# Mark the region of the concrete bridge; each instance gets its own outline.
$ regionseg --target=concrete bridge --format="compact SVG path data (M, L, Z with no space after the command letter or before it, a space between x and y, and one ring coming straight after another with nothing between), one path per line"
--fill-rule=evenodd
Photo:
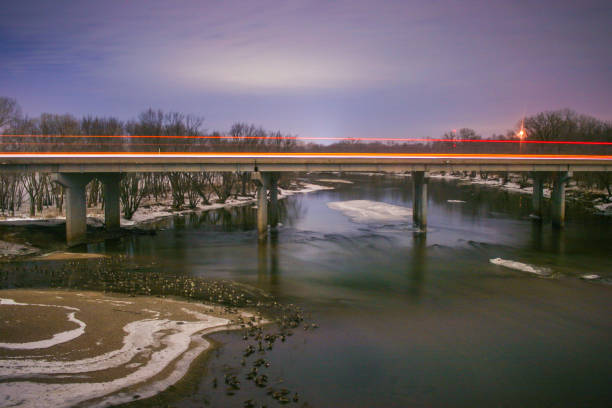
M118 230L120 226L120 212L119 197L121 173L138 172L199 172L203 171L254 172L253 179L257 182L258 224L259 237L265 237L269 226L275 227L277 223L277 181L280 172L308 171L313 172L411 172L413 183L413 220L415 225L425 232L427 224L427 195L428 173L432 171L490 171L531 172L534 181L533 214L541 218L542 213L543 183L544 173L553 173L552 220L554 226L562 228L565 218L565 184L574 172L612 171L612 156L459 154L311 153L0 153L0 173L44 172L53 174L53 180L65 187L66 195L66 235L69 246L83 242L86 232L86 210L85 187L92 178L97 178L102 182L105 201L105 223L108 230Z

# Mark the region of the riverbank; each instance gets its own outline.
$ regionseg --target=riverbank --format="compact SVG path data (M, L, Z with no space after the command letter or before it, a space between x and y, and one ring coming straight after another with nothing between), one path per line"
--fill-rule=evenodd
M252 195L244 196L234 195L222 203L200 204L193 208L181 209L173 209L172 204L172 197L168 196L161 199L145 198L129 220L121 216L121 227L132 227L153 222L162 218L190 213L194 213L252 204L256 203L256 197ZM65 222L65 215L52 208L45 208L41 215L33 216L28 215L29 204L26 202L16 211L14 216L0 216L0 225L23 225L27 223L39 223L51 225ZM278 199L283 199L296 194L303 194L323 190L333 189L334 187L302 182L292 184L291 188L287 189L279 188ZM104 209L100 205L87 208L87 225L96 227L104 225ZM333 183L335 180L320 180L324 182ZM217 201L212 196L211 201Z
M65 249L63 242L60 244L62 230L65 223L65 215L57 213L54 209L46 208L40 216L31 217L27 215L29 206L25 202L16 213L16 216L0 218L0 227L7 227L0 234L0 260L13 260ZM176 210L172 206L172 198L168 196L162 199L156 200L149 198L144 199L140 206L130 219L121 218L122 233L154 233L151 227L155 222L172 216L206 212L220 209L252 205L256 204L256 197L235 195L227 199L224 203L204 204L199 204L194 208ZM110 237L104 230L104 209L100 206L87 208L87 226L97 232L89 235L90 240L102 240ZM287 189L279 188L279 199L284 199L293 195L333 189L334 180L325 180L327 185L314 184L303 181L292 183L291 188ZM44 230L49 230L51 236L41 237Z
M0 308L3 317L0 322L0 376L4 379L0 384L0 407L19 405L23 407L50 406L58 407L81 406L109 406L151 397L165 390L183 378L194 359L211 349L211 343L205 338L207 334L239 327L236 322L250 320L255 315L243 309L232 309L222 306L151 297L130 297L123 295L108 295L97 292L57 290L2 290L0 294Z

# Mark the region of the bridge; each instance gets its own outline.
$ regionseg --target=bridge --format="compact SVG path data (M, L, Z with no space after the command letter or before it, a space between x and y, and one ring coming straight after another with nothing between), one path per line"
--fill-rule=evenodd
M0 173L40 172L53 174L53 180L65 187L66 195L66 235L69 246L83 242L86 234L86 210L85 187L92 178L97 178L102 182L105 200L105 225L111 231L120 229L120 207L119 198L121 173L134 172L199 172L204 171L253 172L253 179L257 182L258 225L259 237L265 237L269 226L275 227L277 223L278 176L280 172L377 172L402 173L411 172L413 183L413 219L415 226L425 232L427 224L427 193L428 173L434 171L490 171L531 172L533 179L533 214L540 218L542 214L543 184L544 173L553 173L554 179L552 197L552 224L557 227L563 227L565 218L565 185L573 172L612 171L612 155L460 154L440 153L285 153L245 152L213 152L73 153L16 153L2 152L0 156Z

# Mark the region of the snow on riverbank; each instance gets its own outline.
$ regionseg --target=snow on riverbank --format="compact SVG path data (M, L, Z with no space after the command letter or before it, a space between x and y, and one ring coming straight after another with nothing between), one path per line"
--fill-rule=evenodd
M130 219L121 218L121 227L132 227L153 222L160 219L177 215L215 210L223 208L235 207L253 204L257 201L255 196L236 196L227 199L224 203L200 204L193 209L177 210L172 209L172 201L170 197L160 201L144 200L142 204ZM26 213L26 208L23 208L13 216L0 219L0 224L11 225L24 225L28 224L55 225L65 221L65 215L59 215L54 211L45 211L42 216L29 217ZM278 199L282 199L297 194L302 194L325 190L331 190L335 187L306 183L295 184L295 189L279 189ZM104 225L104 211L100 208L88 208L87 225L98 227ZM0 255L5 254L10 255L21 250L14 244L10 248L0 242Z
M599 211L605 215L612 215L612 202L608 203L596 204L594 207Z
M533 187L522 187L517 183L510 181L504 183L502 178L490 178L484 179L477 175L477 176L473 178L455 175L445 174L439 174L431 174L428 176L432 179L453 180L457 180L471 184L483 185L491 187L498 188L503 190L525 194L533 194ZM544 197L549 198L551 197L551 190L544 187L543 192Z
M522 187L518 183L511 181L504 183L502 178L491 178L483 179L478 175L473 178L463 176L438 173L439 174L432 173L429 177L433 179L448 180L457 180L465 185L476 184L522 194L533 195L533 186ZM591 193L582 189L571 182L566 189L567 193L567 199L581 200L586 206L592 205L593 210L600 215L612 216L612 195L606 198L602 196L607 192L603 191L595 192L603 197L594 199L583 196L584 193ZM543 187L543 197L550 198L552 193L552 189ZM514 178L516 181L517 177L515 174Z
M388 204L383 202L379 202L367 200L351 200L353 201L332 202L326 204L331 209L339 211L350 218L355 222L361 223L384 222L409 222L412 215L412 210L411 208Z

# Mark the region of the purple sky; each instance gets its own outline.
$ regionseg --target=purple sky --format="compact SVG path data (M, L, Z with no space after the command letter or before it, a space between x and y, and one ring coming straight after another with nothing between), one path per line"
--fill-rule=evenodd
M234 121L244 121L304 136L362 136L413 137L438 136L452 128L471 127L485 135L513 128L523 114L568 107L603 119L612 120L612 1L602 1L494 1L365 1L355 0L323 1L259 0L255 1L121 0L87 1L47 0L4 1L0 14L0 95L16 97L25 112L33 116L43 112L110 115L129 120L148 107L204 115L206 129L227 129Z

